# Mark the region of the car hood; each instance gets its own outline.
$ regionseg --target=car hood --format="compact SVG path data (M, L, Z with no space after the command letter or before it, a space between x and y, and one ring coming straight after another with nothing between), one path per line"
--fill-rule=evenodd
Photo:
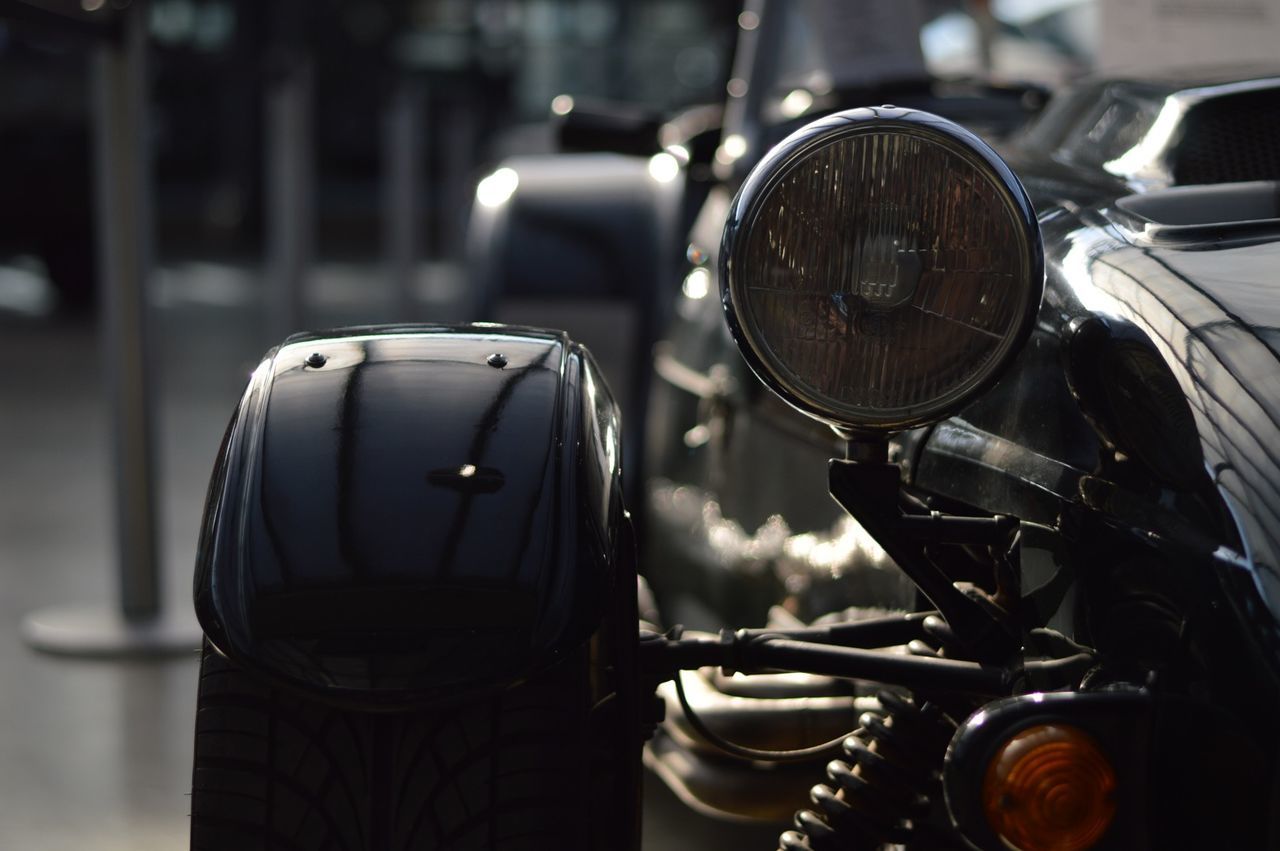
M1217 248L1213 250L1181 250L1165 247L1148 248L1149 256L1218 305L1235 325L1248 329L1276 355L1280 357L1280 242L1265 242L1257 244ZM1259 364L1258 391L1274 393L1278 388L1276 363L1263 360Z
M1161 242L1130 231L1107 210L1078 217L1068 216L1046 230L1070 229L1053 242L1053 293L1046 301L1046 310L1116 318L1134 326L1153 343L1187 400L1203 466L1239 534L1236 541L1219 540L1206 555L1216 563L1239 608L1272 651L1272 658L1280 659L1280 365L1280 301L1273 292L1280 253L1280 228L1269 241L1253 235L1247 242Z

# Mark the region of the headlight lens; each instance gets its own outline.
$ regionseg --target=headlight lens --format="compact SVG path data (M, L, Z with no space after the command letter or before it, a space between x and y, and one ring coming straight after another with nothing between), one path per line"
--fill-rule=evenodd
M921 424L948 414L994 378L1025 339L1042 291L1043 267L1038 231L1026 194L1003 162L974 136L935 115L887 108L853 110L813 122L773 150L749 176L731 211L723 251L722 293L733 331L757 375L796 407L831 424L854 429L891 429Z

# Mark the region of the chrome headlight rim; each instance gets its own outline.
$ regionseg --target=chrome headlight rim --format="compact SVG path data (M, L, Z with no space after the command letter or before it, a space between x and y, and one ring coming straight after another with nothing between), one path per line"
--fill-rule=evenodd
M1032 330L1044 290L1044 254L1039 226L1027 192L1007 164L980 138L945 118L915 109L882 106L857 108L823 117L799 129L768 152L745 179L730 205L719 254L721 300L729 330L750 369L761 381L794 408L849 435L886 433L921 426L945 419L995 384L1024 346ZM781 376L790 370L775 356L747 314L746 300L737 294L737 272L753 226L775 187L799 164L821 149L855 136L887 132L916 137L943 147L982 173L995 186L1019 238L1020 267L1025 271L1025 299L1014 326L980 373L927 405L872 410L823 403L817 390L809 392Z

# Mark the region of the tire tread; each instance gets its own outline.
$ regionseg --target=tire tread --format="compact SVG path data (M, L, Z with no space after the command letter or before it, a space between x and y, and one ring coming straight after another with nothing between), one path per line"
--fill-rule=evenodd
M590 739L581 666L564 665L496 696L452 709L410 713L366 713L333 707L264 685L206 645L202 663L197 707L192 799L191 848L200 851L462 851L544 851L586 848L584 809L589 785Z

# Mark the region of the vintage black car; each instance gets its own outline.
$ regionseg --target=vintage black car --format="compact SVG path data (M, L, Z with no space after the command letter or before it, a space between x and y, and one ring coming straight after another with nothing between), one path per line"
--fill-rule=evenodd
M1280 77L1255 74L1089 82L1061 94L996 152L971 132L908 101L837 110L778 138L746 174L728 164L699 213L671 329L656 350L642 514L624 508L622 420L591 355L561 333L490 325L357 328L291 338L266 356L233 416L211 486L196 580L196 607L208 636L196 737L193 848L637 848L640 756L692 806L736 818L774 819L798 809L780 848L1269 848L1279 844L1277 502L1280 391L1272 285L1280 236Z
M1017 516L1018 612L1039 630L1054 629L1123 669L1225 699L1249 682L1238 716L1211 729L1262 733L1262 742L1180 745L1174 740L1202 727L1171 719L1157 775L1186 789L1176 808L1167 808L1167 789L1150 795L1162 807L1149 847L1265 847L1264 833L1228 838L1216 833L1249 820L1210 816L1247 798L1192 782L1191 754L1213 752L1230 775L1247 774L1260 813L1273 775L1265 716L1274 711L1273 680L1274 591L1270 577L1265 462L1246 448L1273 445L1275 422L1266 401L1280 391L1269 328L1275 307L1267 283L1276 255L1279 153L1262 128L1280 116L1276 78L1203 78L1094 82L1063 94L1003 149L1035 207L1045 253L1045 294L1024 347L997 383L936 424L899 432L886 447L917 510ZM921 605L920 582L903 583L903 559L865 514L824 498L829 459L846 454L841 439L763 391L752 368L778 389L757 354L741 358L714 294L725 263L715 222L733 218L728 195L712 195L706 230L692 236L709 260L691 268L669 333L655 351L656 381L650 415L646 564L665 619L711 631L744 624L794 628L801 623L862 618ZM695 807L741 817L778 818L789 789L807 788L800 771L728 760L685 722L668 685L669 720L648 750L647 761ZM820 681L753 689L749 680L708 675L698 680L695 709L749 739L781 741L769 715L795 712L794 701L828 694ZM806 708L810 725L837 734L841 710L829 701ZM990 586L992 576L951 561L947 576ZM738 795L753 772L762 776L773 796ZM899 260L882 267L897 275L916 266ZM1144 847L1133 836L1104 847ZM794 261L822 263L820 252Z

